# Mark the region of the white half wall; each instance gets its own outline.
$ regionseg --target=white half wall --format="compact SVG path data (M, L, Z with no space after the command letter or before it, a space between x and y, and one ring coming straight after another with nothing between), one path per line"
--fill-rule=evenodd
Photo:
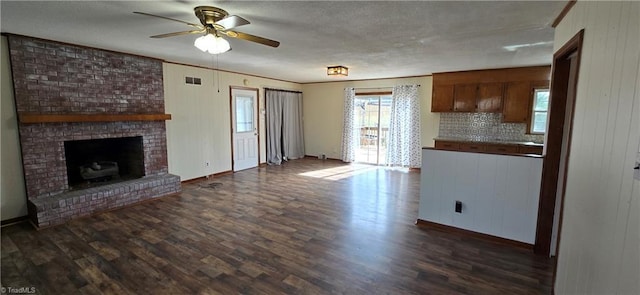
M389 90L394 86L398 85L421 84L419 94L421 101L421 134L422 146L429 147L434 147L433 138L437 137L439 125L439 113L431 113L432 81L432 76L422 76L422 77L353 81L303 84L303 105L305 141L305 151L307 155L316 156L324 153L328 158L341 159L341 144L343 123L344 91L345 87L364 88L371 88L360 90L364 92L376 91L376 87Z
M301 84L258 77L170 63L163 63L164 79L165 112L172 115L172 119L167 122L167 143L169 167L169 173L180 176L182 181L232 170L230 94L230 87L246 87L259 89L259 129L260 163L266 163L265 120L263 112L264 106L264 88L272 88L301 91ZM185 77L196 77L202 79L202 85L185 84Z
M640 130L640 1L600 2L578 1L556 28L554 46L556 51L578 32L584 28L584 40L578 78L576 101L559 246L557 275L555 285L555 294L640 294L640 183L633 178L633 167L639 150Z
M420 190L419 219L531 244L535 241L542 166L542 158L473 153L427 149L423 149ZM456 201L462 202L462 213L456 213L454 209Z
M1 102L1 126L0 133L1 137L0 182L0 217L2 221L27 215L27 202L22 164L18 131L18 125L14 99L13 86L9 58L7 37L1 36L0 50L1 58L0 62Z

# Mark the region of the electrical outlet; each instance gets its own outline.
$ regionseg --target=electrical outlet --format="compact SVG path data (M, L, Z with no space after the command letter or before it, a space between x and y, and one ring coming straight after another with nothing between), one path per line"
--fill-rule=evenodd
M455 204L455 212L460 213L462 213L462 202L460 201L456 201Z
M633 173L635 181L636 180L640 180L640 152L638 152L635 163L633 167L634 171Z

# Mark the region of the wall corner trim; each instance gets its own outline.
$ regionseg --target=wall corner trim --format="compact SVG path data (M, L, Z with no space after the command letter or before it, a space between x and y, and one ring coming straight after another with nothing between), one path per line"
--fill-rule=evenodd
M551 26L554 28L558 27L557 26L563 19L568 13L575 4L576 4L577 0L569 0L568 2L560 13L554 20Z

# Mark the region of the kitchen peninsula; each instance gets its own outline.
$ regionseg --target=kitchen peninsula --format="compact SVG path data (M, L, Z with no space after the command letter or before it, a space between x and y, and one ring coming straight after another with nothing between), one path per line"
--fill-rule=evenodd
M434 148L425 147L422 151L421 186L418 222L458 228L529 245L534 244L535 240L544 148L544 134L532 127L540 123L544 132L544 122L537 121L536 105L543 105L548 101L548 90L550 66L472 71L434 74L432 112L440 112L440 125ZM543 98L539 104L538 95Z
M510 155L441 150L423 147L422 158L420 203L418 217L419 221L426 221L459 228L533 245L535 237L542 164L542 157L538 155ZM456 212L456 201L460 204L460 212Z

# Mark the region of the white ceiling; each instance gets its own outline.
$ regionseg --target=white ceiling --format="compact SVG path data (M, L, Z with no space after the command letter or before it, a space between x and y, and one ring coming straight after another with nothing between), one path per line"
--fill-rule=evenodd
M303 83L310 82L369 79L426 75L437 72L551 64L553 32L550 24L565 6L566 1L543 2L501 1L486 2L376 1L151 1L2 1L0 3L0 31L159 58L167 61L218 68L231 71ZM192 9L199 5L212 5L249 20L251 24L236 28L239 31L281 41L280 47L274 48L242 40L229 38L233 51L218 55L217 66L214 57L199 50L192 45L198 34L151 40L150 35L187 30L188 26L179 23L131 13L140 11L198 23ZM348 78L326 77L326 66L343 65L350 69ZM509 45L519 47L506 49Z

